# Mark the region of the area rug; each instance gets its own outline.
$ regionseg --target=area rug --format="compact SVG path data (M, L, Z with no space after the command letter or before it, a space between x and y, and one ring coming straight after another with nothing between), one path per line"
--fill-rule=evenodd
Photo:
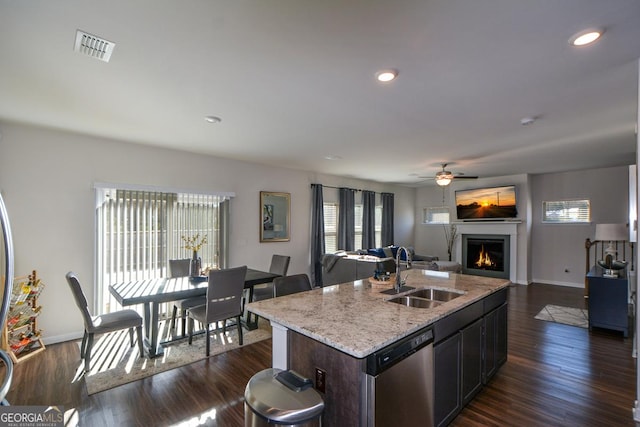
M90 373L84 373L83 362L79 365L76 377L78 379L84 375L88 395L93 394L156 374L201 360L206 358L205 351L206 344L204 332L194 336L192 345L188 344L188 338L181 339L165 345L164 355L154 359L142 358L138 357L138 347L136 342L131 348L128 331L119 331L100 336L94 344L92 352ZM237 327L227 327L227 333L211 333L211 343L210 356L214 356L239 347L237 340ZM243 346L255 343L271 337L271 328L267 320L260 319L259 328L252 331L243 330ZM165 329L165 325L160 325Z
M584 309L552 305L546 305L535 317L535 319L547 321L585 328L588 328L588 311Z

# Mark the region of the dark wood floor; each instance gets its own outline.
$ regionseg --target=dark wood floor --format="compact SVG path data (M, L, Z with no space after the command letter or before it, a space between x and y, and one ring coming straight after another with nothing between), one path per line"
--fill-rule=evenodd
M546 304L580 307L584 305L581 289L536 284L528 286L514 286L510 288L509 304L509 350L508 361L494 378L453 422L454 426L634 426L631 411L634 403L636 384L635 361L632 357L632 339L624 339L620 334L603 331L594 331L536 320L532 317ZM258 343L88 397L83 379L74 380L79 362L78 346L72 342L52 345L39 355L16 365L13 385L7 398L14 405L61 405L74 412L70 425L95 426L158 426L180 424L190 425L243 426L243 396L246 383L253 374L271 365L271 339Z

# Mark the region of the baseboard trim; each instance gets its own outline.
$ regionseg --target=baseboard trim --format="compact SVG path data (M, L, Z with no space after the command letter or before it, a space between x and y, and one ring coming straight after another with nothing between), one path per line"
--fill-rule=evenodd
M584 288L584 283L563 282L557 281L551 281L543 279L534 279L533 282L536 283L554 285L558 286L562 286L578 288Z
M83 336L83 332L77 332L73 333L46 337L43 338L43 342L47 345L70 341L81 339Z

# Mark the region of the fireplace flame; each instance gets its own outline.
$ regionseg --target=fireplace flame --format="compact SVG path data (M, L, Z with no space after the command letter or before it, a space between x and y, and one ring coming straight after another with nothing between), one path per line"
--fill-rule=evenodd
M484 245L482 245L480 250L478 260L474 263L478 267L491 267L495 264L494 263L491 259L488 252L484 250Z

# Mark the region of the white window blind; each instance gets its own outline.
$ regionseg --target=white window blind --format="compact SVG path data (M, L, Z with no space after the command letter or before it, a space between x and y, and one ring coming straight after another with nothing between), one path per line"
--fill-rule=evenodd
M342 248L337 248L337 236L338 206L336 203L324 203L323 206L325 233L325 249L327 253L333 253ZM354 249L369 249L367 248L362 248L362 243L363 229L362 225L363 205L357 203L354 207L354 222L355 226L354 245ZM375 238L376 246L381 246L382 214L382 205L375 205Z
M355 226L354 245L354 249L357 250L362 249L363 225L363 204L356 204L354 207L354 222Z
M450 215L449 208L445 206L441 207L428 207L423 209L423 224L450 224Z
M169 259L191 258L192 253L184 247L185 243L181 237L207 236L207 242L198 253L202 260L203 267L221 267L224 263L224 241L227 231L222 225L229 222L222 220L227 214L226 196L199 194L173 193L157 191L97 188L96 228L97 284L98 288L96 309L101 313L109 312L115 304L108 290L109 285L127 281L166 277Z
M542 221L546 223L586 223L590 222L590 200L563 200L561 201L543 201L543 210Z
M337 251L337 225L338 209L338 205L334 203L324 203L323 206L324 223L325 241L325 249L326 253L333 253Z
M375 208L375 239L376 247L381 247L382 245L382 240L381 236L382 228L382 209L383 211L382 205L376 205Z

